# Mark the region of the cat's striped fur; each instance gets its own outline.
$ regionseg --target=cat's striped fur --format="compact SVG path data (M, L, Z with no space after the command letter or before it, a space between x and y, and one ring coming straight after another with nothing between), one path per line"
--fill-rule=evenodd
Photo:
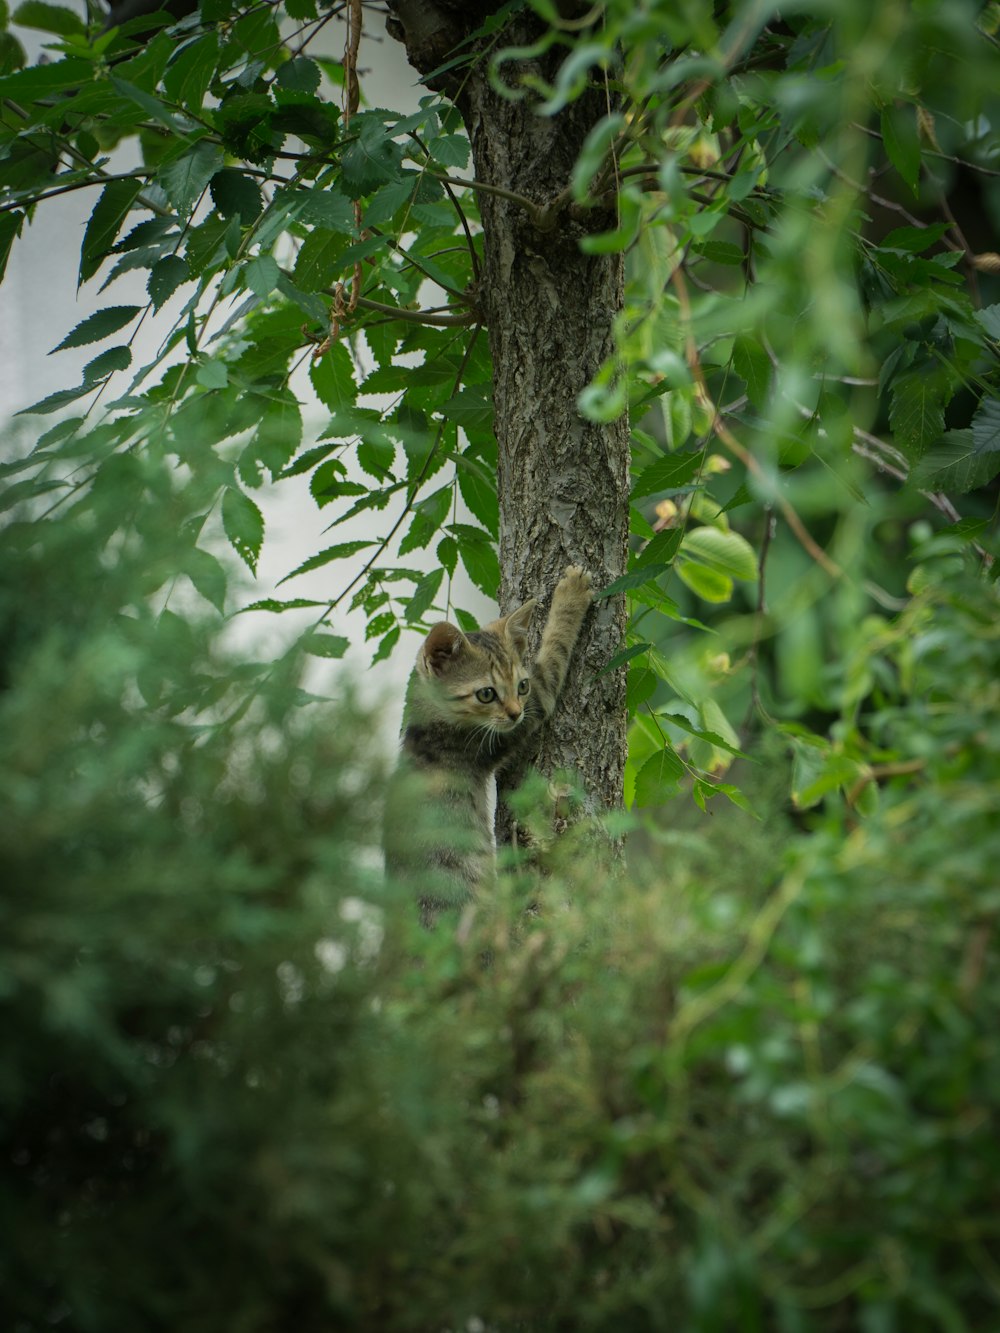
M590 576L576 566L568 567L556 587L536 657L529 667L522 661L535 601L467 635L448 623L434 625L421 648L408 686L400 762L388 792L385 833L386 868L393 879L404 877L416 881L425 919L431 921L439 908L465 902L490 882L494 873L494 842L491 817L491 791L495 773L530 749L542 724L552 713L566 677L570 658L592 598Z

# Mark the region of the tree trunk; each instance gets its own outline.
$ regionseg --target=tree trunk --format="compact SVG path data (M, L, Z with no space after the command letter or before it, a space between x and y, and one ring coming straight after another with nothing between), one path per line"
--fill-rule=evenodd
M625 416L609 426L590 423L577 412L577 397L613 350L612 324L623 303L622 255L586 255L578 245L586 229L563 208L545 228L518 202L483 192L478 195L484 233L484 267L480 300L489 332L494 374L500 520L501 611L505 613L537 594L545 611L552 588L567 564L579 564L593 574L595 589L605 586L625 571L628 527L628 424ZM543 208L565 189L586 134L609 107L604 88L593 88L553 117L539 116L531 99L509 100L489 84L487 58L429 83L451 96L464 118L472 149L476 179L522 196ZM586 623L558 711L544 732L536 764L544 774L566 769L579 773L593 811L620 805L627 738L623 670L598 674L622 643L625 626L624 598L598 600ZM423 73L438 68L496 4L391 0L390 32L406 42L409 61ZM541 57L502 66L509 82L528 70L551 81L566 50L558 45ZM499 46L529 46L545 29L538 18L528 12L514 17ZM497 822L498 841L509 841L511 827L501 790ZM595 231L609 225L606 215L595 219ZM516 785L520 774L506 777L504 790Z

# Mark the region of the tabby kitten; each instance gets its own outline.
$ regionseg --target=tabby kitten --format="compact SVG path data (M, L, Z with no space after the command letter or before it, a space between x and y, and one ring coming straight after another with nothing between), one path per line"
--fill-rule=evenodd
M421 646L407 691L400 762L388 790L385 831L386 867L391 876L419 880L423 919L429 923L438 909L467 901L492 880L495 858L491 811L492 780L499 769L524 754L555 707L584 617L592 601L590 575L571 565L557 584L535 661L527 667L522 658L536 602L532 600L505 617L467 634L449 623L435 624Z

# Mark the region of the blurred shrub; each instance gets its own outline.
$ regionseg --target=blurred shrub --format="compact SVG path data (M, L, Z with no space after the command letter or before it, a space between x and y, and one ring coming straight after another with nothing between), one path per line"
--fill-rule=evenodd
M0 1115L4 1160L0 1297L12 1330L184 1329L188 1333L350 1329L906 1330L983 1330L997 1323L1000 1058L995 932L1000 854L1000 625L996 589L932 550L899 617L867 621L854 652L868 683L824 742L824 764L848 756L854 778L814 792L805 832L730 809L691 832L662 833L621 879L599 884L582 832L552 849L552 877L506 876L494 902L426 934L411 905L382 884L373 858L382 778L354 704L303 707L293 654L262 674L227 660L197 616L149 610L149 572L178 530L163 497L145 508L141 539L95 541L101 520L13 525L5 533L0 710L0 1006Z

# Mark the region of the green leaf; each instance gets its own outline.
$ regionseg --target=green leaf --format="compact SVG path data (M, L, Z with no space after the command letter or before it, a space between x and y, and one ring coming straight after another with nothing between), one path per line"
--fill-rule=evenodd
M992 339L1000 341L1000 304L993 304L974 313L976 319Z
M428 573L418 582L407 604L405 619L409 622L420 621L435 599L444 577L444 570L440 568Z
M181 217L187 217L223 163L223 152L219 145L201 139L190 151L161 168L157 180Z
M677 572L682 581L704 600L713 603L725 603L732 597L734 587L732 579L719 571L696 562L677 564Z
M702 451L666 455L645 469L636 480L632 489L632 498L635 499L654 494L680 490L698 474L703 464L704 455Z
M313 387L321 401L332 412L354 403L358 392L351 357L345 345L338 341L327 348L319 359L311 361L309 374Z
M86 32L86 26L79 15L66 8L46 3L41 0L25 0L14 12L12 21L24 27L62 36L83 36Z
M290 389L272 390L268 398L259 400L263 409L262 415L250 447L254 458L270 472L273 481L294 454L302 439L303 425L300 405Z
M944 389L939 375L925 367L894 380L891 391L890 424L896 445L903 450L912 461L917 460L932 445L938 442L944 432Z
M757 557L751 545L738 533L705 526L687 532L680 544L679 556L682 561L694 561L737 580L755 581L759 574Z
M346 234L332 231L324 227L316 227L304 240L299 250L293 270L293 279L297 287L306 292L315 292L331 287L341 271L341 259L350 240Z
M116 241L120 228L142 187L142 182L137 180L111 181L103 190L88 220L81 249L79 280L81 284L94 275Z
M478 461L470 456L467 449L463 454L455 456L459 489L465 504L476 519L497 539L499 531L499 513L495 480Z
M196 113L200 111L216 70L219 54L219 38L217 33L210 29L177 50L173 55L162 79L163 88L169 98Z
M457 539L459 556L475 586L492 598L496 597L500 581L500 572L496 552L487 535L466 524L451 524L448 532Z
M278 190L274 201L288 208L296 219L311 226L322 227L335 232L353 234L355 223L353 202L333 184L323 188Z
M277 68L275 77L279 86L289 90L312 93L318 89L322 78L320 67L312 60L306 57L299 56L285 62Z
M279 585L293 578L321 567L336 560L348 558L362 550L378 544L373 540L358 540L339 544L329 547L310 557L290 573L279 580Z
M279 265L269 253L252 257L243 267L243 274L247 287L256 295L265 299L277 286L280 274Z
M387 659L400 636L400 629L397 625L385 635L372 658L372 666L383 660Z
M984 400L973 417L971 425L975 452L980 455L1000 451L1000 399L991 397Z
M131 350L126 346L116 346L105 351L95 358L84 367L83 374L83 381L85 385L89 386L105 378L114 372L127 369L131 362Z
M613 655L597 674L602 675L617 669L634 658L648 652L653 647L651 643L644 641L630 645Z
M880 243L879 249L895 249L910 253L920 253L939 241L949 229L951 224L945 222L920 226L906 226L892 230Z
M220 215L227 218L237 216L243 226L252 224L264 209L260 187L252 177L232 168L224 168L214 174L210 182L210 193L216 209Z
M298 598L283 600L271 598L256 601L240 609L239 613L262 610L274 613L280 613L285 611L312 608L329 605L328 604L314 599Z
M635 780L635 804L641 807L660 804L675 794L685 772L683 763L672 747L667 744L648 759L637 772Z
M976 449L971 428L945 432L939 445L922 457L910 473L909 484L923 490L963 494L989 483L1000 469L1000 453L979 453Z
M352 121L351 128L357 137L345 150L341 159L341 180L343 187L353 199L370 193L382 184L400 179L402 150L392 139L388 130L381 118L370 113L363 113Z
M881 130L887 155L901 177L915 195L918 191L921 157L915 110L913 106L905 105L900 108L889 106L883 109L881 116Z
M491 431L493 423L493 404L481 386L468 386L439 409L450 420L454 421L468 432L477 430Z
M426 547L448 515L452 502L452 486L445 486L440 488L416 506L409 530L399 545L399 554L404 555L411 551Z
M0 215L0 281L2 281L13 244L20 234L25 216L22 212L12 211Z
M158 311L180 285L188 281L190 276L186 261L178 255L167 255L156 263L150 272L147 289L155 307Z
M747 334L739 334L734 341L733 350L733 366L737 374L744 380L751 403L759 409L763 409L766 404L772 369L770 360L763 346L754 336Z
M264 519L258 506L244 493L234 487L228 487L224 491L222 505L222 517L225 534L238 555L244 560L251 572L255 573L264 535Z
M319 657L330 659L341 659L351 645L346 637L313 631L300 639L300 645L306 653Z
M200 548L193 548L185 555L183 563L184 572L197 590L220 614L224 613L224 607L227 584L226 569L215 556Z
M184 135L184 128L170 112L161 99L119 76L112 75L109 82L120 95L141 109L151 119L166 127L171 134L182 139Z
M84 319L53 349L51 354L63 350L86 345L103 339L118 331L135 318L142 311L140 306L123 306L107 307Z

